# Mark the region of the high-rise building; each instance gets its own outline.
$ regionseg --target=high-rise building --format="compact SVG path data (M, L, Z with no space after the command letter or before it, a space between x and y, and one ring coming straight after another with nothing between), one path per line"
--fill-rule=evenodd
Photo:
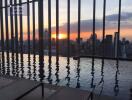
M121 47L122 58L127 58L126 51L126 39L124 37L122 40L122 49Z
M115 32L114 41L114 57L116 58L121 56L121 41L118 39L120 39L119 34L118 32Z
M107 58L108 57L112 57L113 55L113 50L112 39L112 35L106 35L106 37L104 41L104 50L105 48L104 53Z
M109 44L112 44L112 35L106 35L106 39Z

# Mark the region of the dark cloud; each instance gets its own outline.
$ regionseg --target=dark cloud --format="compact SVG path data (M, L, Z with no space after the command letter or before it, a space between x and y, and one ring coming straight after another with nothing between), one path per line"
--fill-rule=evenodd
M121 15L121 21L125 21L131 19L132 19L132 13L128 12L123 12ZM110 15L106 16L106 21L117 21L118 19L118 14L112 14L114 15Z
M117 28L118 24L118 14L114 14L106 16L106 29L113 29ZM121 24L122 28L131 28L132 26L132 13L124 12L123 12L121 16ZM81 32L92 32L93 20L91 19L89 20L82 20L81 23ZM96 19L96 30L102 30L103 24L103 20L101 19ZM76 33L78 28L78 23L76 22L72 23L71 23L70 27L71 29L71 33ZM66 23L61 26L60 27L60 31L65 32L67 31L67 23ZM53 27L52 30L55 31L55 27Z

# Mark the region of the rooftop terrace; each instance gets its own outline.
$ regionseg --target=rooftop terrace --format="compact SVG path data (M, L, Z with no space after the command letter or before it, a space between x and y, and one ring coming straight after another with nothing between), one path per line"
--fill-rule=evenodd
M49 100L97 100L107 100L105 99L114 100L118 99L121 100L132 100L132 66L132 46L131 37L130 33L126 34L126 32L131 32L131 23L132 15L130 11L124 10L125 7L129 7L129 4L132 3L130 0L120 0L112 2L105 0L92 0L90 1L76 0L76 2L71 0L4 0L0 0L0 76L0 92L6 95L11 93L10 90L15 90L18 86L21 90L20 86L25 86L27 85L16 84L20 82L18 80L24 79L22 82L28 81L31 85L34 83L44 83L44 98L41 97L41 91L42 87L39 87L35 90L29 94L25 96L22 100L40 100L44 99ZM19 91L16 91L16 97L17 93ZM3 98L4 95L0 95ZM109 34L107 33L112 32ZM14 79L10 78L13 77Z

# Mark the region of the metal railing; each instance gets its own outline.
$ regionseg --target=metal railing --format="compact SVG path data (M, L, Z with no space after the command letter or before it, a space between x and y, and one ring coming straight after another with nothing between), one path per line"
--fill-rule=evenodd
M19 55L20 52L21 64L21 70L23 74L23 59L24 61L23 54L28 52L28 61L30 62L30 55L32 52L35 56L38 52L39 56L39 76L41 77L41 81L43 80L44 76L44 51L45 47L44 30L44 8L43 1L45 0L27 0L26 2L22 2L22 0L0 0L0 34L1 57L0 61L2 62L2 66L4 67L5 61L4 54L6 51L7 57L8 58L9 58L9 52L13 53L12 54L12 70L13 68L12 73L15 74L14 71L14 55L16 58L16 65L18 65ZM102 56L99 56L95 54L95 39L96 33L95 35L96 29L96 0L93 0L93 23L92 36L93 34L92 43L92 51L91 55L81 55L81 0L78 0L78 16L77 45L77 54L73 56L77 56L80 60L81 57L98 58L118 60L129 60L131 61L132 59L126 58L121 58L119 55L120 28L121 16L121 0L117 1L118 3L119 1L118 23L118 28L117 47L116 51L115 51L117 55L114 57L106 57L104 51L105 53L105 45L103 45ZM27 45L28 51L26 52L24 50L24 34L23 29L24 31L23 22L24 22L22 13L20 13L19 18L16 12L13 16L13 7L19 6L21 8L22 5L27 5L27 24L27 35L28 47ZM71 9L70 11L71 5L71 0L67 0L67 51L67 56L68 66L71 54L71 36L70 38L71 30ZM49 66L50 68L52 53L52 33L51 8L52 8L51 3L52 0L48 0L48 50L49 62ZM60 53L59 51L60 45L59 34L60 34L59 29L60 25L59 14L59 0L56 0L56 39L55 43L56 51L56 64L58 65L59 57ZM106 4L107 0L103 0L103 24L102 31L103 29L102 36L102 41L106 40L105 39L106 33ZM35 15L38 15L38 41L36 40L36 29L35 31L36 25L36 21ZM30 30L31 26L30 27L30 22L34 23L32 24L32 30L33 28L32 37L33 44L31 48L31 34ZM30 8L32 8L32 21L30 18ZM38 5L38 12L37 14L35 8L36 6L35 1ZM4 68L0 67L2 69L3 69L2 73L4 74ZM91 91L91 98L93 98L93 94ZM8 15L8 11L10 12L10 16ZM8 65L10 61L7 58L8 63ZM57 70L59 70L59 65L58 67L57 65ZM5 16L5 22L3 17L3 16ZM9 3L9 5L7 1L11 1ZM9 31L9 26L10 28L10 34ZM30 68L30 63L28 64ZM36 44L38 42L37 46ZM36 48L40 47L39 48L39 49Z
M1 8L0 6L1 14L1 51L3 51L4 53L5 48L7 52L11 51L12 52L20 52L21 54L24 53L23 50L23 41L24 43L23 34L24 36L23 27L23 16L20 12L19 19L17 14L13 15L12 16L13 11L13 7L15 7L17 6L21 8L22 5L26 4L27 6L27 33L28 47L27 45L28 50L27 53L29 54L33 51L34 54L35 52L36 34L35 29L36 25L35 27L36 22L35 15L36 15L35 8L36 7L35 2L39 3L38 4L38 23L39 39L39 48L38 53L39 51L40 55L44 55L44 51L43 53L44 48L43 45L44 45L44 41L43 34L45 30L44 29L44 17L43 13L44 9L43 0L27 0L27 2L22 2L22 0L16 1L18 0L14 0L14 2L11 0L10 1L8 5L8 1L10 0L4 0L6 1L1 0ZM95 35L96 29L96 0L93 0L93 27L92 31L93 35L92 40L92 50L91 55L81 55L80 51L81 49L81 24L81 0L78 0L78 30L77 35L77 53L73 56L86 57L90 57L110 59L130 60L132 59L129 59L120 57L119 51L120 47L120 32L121 12L121 0L117 1L118 3L119 1L118 23L118 27L117 46L116 44L117 49L114 51L115 55L116 56L108 57L105 54L105 47L103 43L103 46L102 55L97 55L95 54L96 50L96 42L95 44L96 38L96 33ZM48 54L51 58L52 54L52 33L51 14L51 0L48 0ZM71 12L70 7L71 4L69 3L72 1L67 0L67 56L70 57L71 53L71 46L70 39L71 30L70 32L71 27L70 26L71 22L70 15ZM59 61L59 47L60 49L59 36L60 32L59 31L59 22L60 24L59 17L59 0L56 0L56 56ZM103 31L102 36L102 41L106 40L105 39L106 33L106 0L104 0L103 3L103 25L102 29ZM30 24L31 20L33 24L32 26L33 30L32 42L33 40L33 42L32 51L31 49L31 36L30 28L31 28ZM30 4L32 4L32 21L30 18ZM10 8L10 25L7 25L9 24L8 15L8 11ZM5 14L5 20L4 22L3 16L4 12ZM11 31L9 34L9 29L8 31L9 26L10 26ZM11 38L9 41L9 37L11 34ZM20 30L20 32L18 32L18 27ZM18 39L18 37L20 34L20 39ZM11 39L11 44L9 44L9 42ZM5 22L5 31L4 28L4 24ZM19 20L20 21L18 25L18 20Z

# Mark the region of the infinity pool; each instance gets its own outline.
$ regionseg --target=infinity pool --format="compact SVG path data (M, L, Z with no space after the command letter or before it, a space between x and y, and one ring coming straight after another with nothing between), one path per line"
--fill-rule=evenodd
M73 60L71 57L68 62L67 57L59 57L59 61L56 61L56 57L52 56L50 64L49 61L49 57L47 56L44 57L44 66L43 71L39 71L39 57L38 55L34 56L32 55L24 54L22 59L19 53L18 58L15 54L13 55L10 53L8 57L6 53L4 55L4 60L2 60L2 56L0 55L1 60L0 61L0 70L2 74L8 74L14 76L23 77L28 79L35 80L39 81L42 80L47 83L62 86L66 86L75 88L79 88L85 90L91 91L95 88L94 92L98 94L98 95L102 95L115 96L117 99L122 100L131 100L132 98L130 95L132 94L131 92L132 86L132 62L124 61L119 61L119 62L112 60L104 60L104 64L102 59L81 58L80 61L76 60ZM43 76L39 74L43 72L44 72Z

